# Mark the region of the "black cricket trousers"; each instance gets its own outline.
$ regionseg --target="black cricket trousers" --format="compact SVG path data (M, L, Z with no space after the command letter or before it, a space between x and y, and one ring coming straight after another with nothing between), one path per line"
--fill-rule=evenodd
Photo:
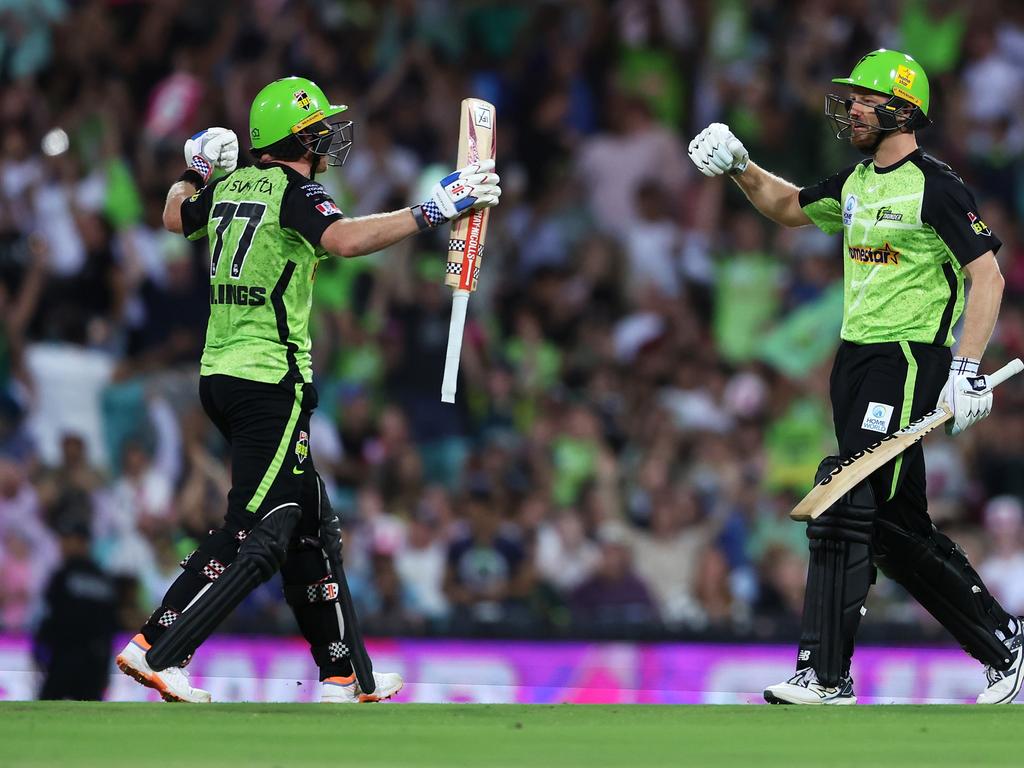
M912 342L897 342L861 345L843 341L837 353L830 378L830 390L835 431L841 457L852 455L933 410L948 376L952 355L948 347ZM878 506L878 516L926 536L930 534L932 524L927 512L925 463L921 442L908 449L900 456L877 470L870 478Z

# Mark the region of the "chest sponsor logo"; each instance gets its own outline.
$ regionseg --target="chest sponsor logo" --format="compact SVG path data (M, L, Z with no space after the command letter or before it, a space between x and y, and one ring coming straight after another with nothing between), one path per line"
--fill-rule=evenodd
M883 221L902 221L903 213L893 212L890 206L883 206L878 211L876 215L876 223Z
M316 210L325 216L330 216L342 213L338 206L331 200L327 200L321 203L320 203L315 206Z
M881 247L877 248L862 246L851 246L848 248L850 258L855 261L866 264L875 265L885 265L898 266L901 254L887 242Z
M254 286L240 285L233 283L210 285L210 305L261 306L266 305L266 288L261 286Z
M848 227L852 225L854 215L857 205L857 199L855 195L849 194L846 199L843 207L843 211L842 215L843 219L843 224Z
M861 429L887 434L889 430L889 426L894 408L890 405L874 402L869 402L862 424Z
M973 212L968 211L967 215L971 228L977 235L987 236L991 236L992 232L984 222Z

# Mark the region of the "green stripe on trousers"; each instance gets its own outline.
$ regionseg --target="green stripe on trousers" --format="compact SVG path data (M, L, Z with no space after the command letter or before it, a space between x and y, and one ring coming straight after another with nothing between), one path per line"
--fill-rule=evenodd
M899 424L900 429L909 425L918 370L918 366L908 342L902 341L899 343L907 362L908 370L904 386L903 401ZM891 488L886 502L894 497L897 490L898 482L904 454L901 453L895 460Z
M295 400L285 429L273 459L254 495L245 508L252 513L257 512L270 489L283 463L291 442L291 438L301 412L302 396L302 384L295 384Z

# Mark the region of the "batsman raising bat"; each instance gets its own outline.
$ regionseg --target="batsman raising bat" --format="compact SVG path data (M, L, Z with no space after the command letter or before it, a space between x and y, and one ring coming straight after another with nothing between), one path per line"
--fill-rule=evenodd
M833 472L845 460L945 403L952 412L946 431L955 436L990 413L993 383L978 370L997 317L1004 283L994 255L1002 243L979 217L972 194L949 166L920 150L915 131L929 125L929 83L921 65L908 55L883 49L864 55L848 77L832 80L850 88L846 96L827 95L825 112L840 139L848 139L867 159L803 190L754 165L740 140L723 124L711 124L689 144L689 157L706 176L729 174L760 213L789 228L813 224L829 234L843 231L845 297L841 341L831 374L831 402L840 456L822 460L816 482ZM810 559L795 676L763 691L768 703L849 705L856 702L850 670L855 637L876 567L903 587L945 627L968 653L984 664L988 685L977 698L978 703L1010 703L1021 689L1024 624L999 606L957 544L936 530L927 512L923 450L919 441L858 484L807 525ZM952 330L965 308L964 276L972 283L957 355L952 355Z
M331 255L350 257L376 252L413 234L436 227L473 210L497 205L501 190L491 160L471 164L444 177L422 205L367 217L346 219L315 176L343 163L351 146L352 122L341 118L347 107L330 104L321 89L309 79L290 77L268 84L252 101L249 140L256 165L236 170L238 145L234 132L218 127L199 132L184 144L187 168L168 193L163 219L166 228L192 239L210 238L210 315L201 366L199 396L206 413L230 444L232 486L222 527L214 530L182 564L183 570L150 618L116 658L120 669L171 701L208 702L211 694L191 686L182 665L245 596L280 569L286 598L319 668L321 702L371 702L390 698L402 688L402 678L396 673L374 673L364 650L341 566L340 523L329 502L309 448L310 416L318 401L312 382L309 325L316 262ZM228 174L211 182L215 167Z

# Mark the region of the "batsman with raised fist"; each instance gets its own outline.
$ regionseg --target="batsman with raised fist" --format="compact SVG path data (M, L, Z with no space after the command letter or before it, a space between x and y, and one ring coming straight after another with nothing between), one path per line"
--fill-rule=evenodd
M813 224L828 234L843 232L845 297L841 341L831 373L830 394L840 456L826 457L819 466L816 482L850 456L946 402L954 414L946 429L955 436L988 414L993 404L990 383L978 368L998 315L1004 281L994 255L1002 243L979 217L973 195L949 166L919 149L915 132L931 124L929 82L920 64L907 54L881 49L863 56L849 76L832 80L848 88L847 95L827 95L825 113L840 139L847 140L868 158L803 190L753 164L741 141L723 123L712 124L690 142L689 156L705 176L730 175L761 214L789 228ZM976 699L980 703L1010 703L1021 689L1024 625L999 605L958 546L934 527L927 511L924 457L920 442L861 482L807 527L810 558L795 676L763 691L768 703L849 705L856 702L850 669L855 637L876 568L903 586L986 668L987 686ZM957 356L952 355L953 329L967 305ZM965 301L964 277L971 282L970 298Z
M237 169L238 140L232 131L214 127L196 134L185 143L186 169L169 191L163 215L164 227L191 239L210 238L210 313L198 392L203 408L230 445L232 484L224 520L182 564L183 570L151 617L116 658L121 670L173 701L210 702L210 693L191 686L182 665L243 598L280 569L286 598L319 668L321 702L374 702L394 696L404 684L398 673L374 673L362 645L341 565L340 523L327 498L309 447L310 417L318 401L312 381L309 323L316 262L331 255L351 257L372 253L476 209L497 205L501 190L491 160L475 163L445 176L422 205L365 217L347 219L315 176L344 162L352 143L352 122L342 118L347 107L330 104L322 90L309 79L290 77L270 83L255 96L250 113L250 146L255 165ZM212 180L217 168L227 173Z

